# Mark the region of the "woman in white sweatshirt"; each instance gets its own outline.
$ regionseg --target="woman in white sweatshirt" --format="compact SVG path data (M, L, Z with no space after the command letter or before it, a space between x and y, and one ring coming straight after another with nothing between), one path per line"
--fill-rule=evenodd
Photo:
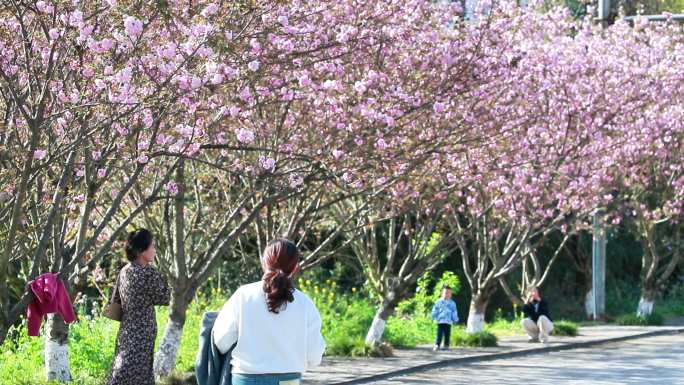
M321 334L321 321L319 313L311 299L303 293L294 288L294 276L299 272L299 257L297 248L290 240L278 239L269 244L264 251L261 262L264 274L261 281L241 286L224 305L217 318L212 331L216 347L221 353L225 353L235 344L232 354L232 385L299 385L302 372L320 365L325 347L325 343Z

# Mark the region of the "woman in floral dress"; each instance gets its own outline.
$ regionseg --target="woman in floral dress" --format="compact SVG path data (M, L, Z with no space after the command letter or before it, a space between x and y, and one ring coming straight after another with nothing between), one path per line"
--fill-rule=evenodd
M122 304L122 318L116 344L116 349L109 379L106 385L154 385L153 363L154 347L157 331L154 305L169 305L170 293L168 286L152 263L156 252L152 233L142 228L129 234L126 247L126 253L130 263L123 267L119 274L118 283L119 287L118 294L114 299Z

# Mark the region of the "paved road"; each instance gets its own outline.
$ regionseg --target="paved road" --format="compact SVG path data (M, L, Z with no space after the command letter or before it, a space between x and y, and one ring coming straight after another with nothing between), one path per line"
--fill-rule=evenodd
M684 384L684 334L634 340L620 343L604 345L594 348L582 349L503 360L437 369L402 377L398 377L375 383L381 385L418 384L418 385L477 384L584 384L610 385L617 384L651 384L655 385Z

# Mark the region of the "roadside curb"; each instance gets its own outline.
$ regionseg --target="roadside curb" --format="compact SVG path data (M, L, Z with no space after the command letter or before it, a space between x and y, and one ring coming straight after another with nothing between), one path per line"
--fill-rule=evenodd
M423 371L460 364L467 364L520 357L583 348L606 344L619 342L636 339L684 333L684 328L676 328L678 329L658 330L632 335L565 344L556 346L550 346L499 353L486 354L464 357L447 359L397 370L364 377L348 381L332 383L328 385L349 385L366 384Z

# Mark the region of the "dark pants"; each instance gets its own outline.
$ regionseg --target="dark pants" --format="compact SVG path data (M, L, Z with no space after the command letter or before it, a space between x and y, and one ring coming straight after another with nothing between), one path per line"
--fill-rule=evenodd
M451 325L449 324L438 324L436 342L435 340L435 345L440 346L442 342L443 339L444 341L444 345L445 347L449 347L450 341Z

